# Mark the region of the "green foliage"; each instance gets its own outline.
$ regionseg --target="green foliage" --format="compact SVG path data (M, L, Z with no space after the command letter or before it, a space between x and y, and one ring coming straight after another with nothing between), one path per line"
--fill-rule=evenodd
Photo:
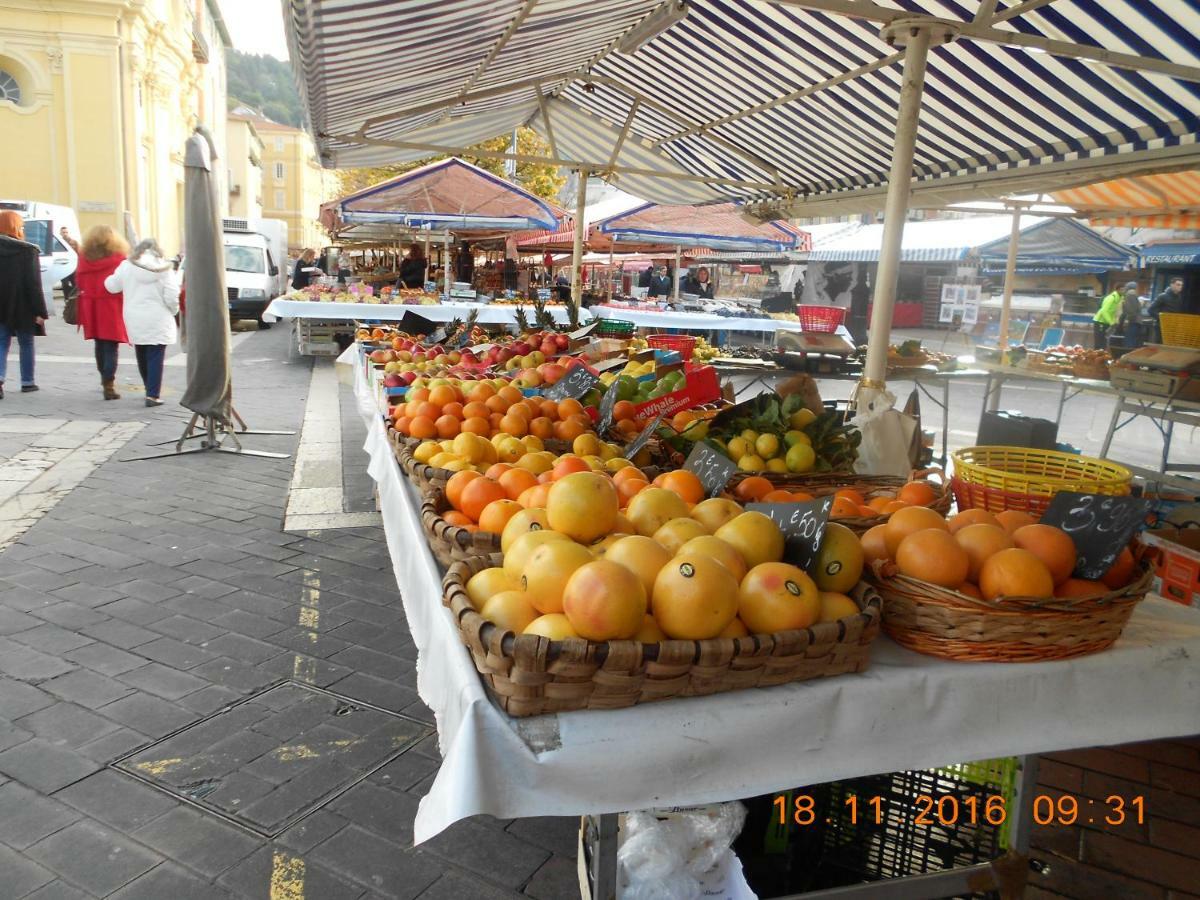
M230 108L242 103L261 110L265 116L277 122L299 128L302 124L303 117L300 99L289 64L270 56L244 53L230 48L226 55L227 87Z

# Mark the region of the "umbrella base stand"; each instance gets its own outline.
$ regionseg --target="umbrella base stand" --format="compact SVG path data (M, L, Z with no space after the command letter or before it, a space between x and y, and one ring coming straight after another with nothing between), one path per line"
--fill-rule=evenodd
M173 457L212 451L242 456L279 459L289 458L291 454L246 449L238 439L238 435L294 435L295 431L251 431L235 409L232 414L239 427L235 430L224 426L212 416L202 416L198 413L193 414L180 438L175 442L173 451L125 459L120 462L130 462ZM185 442L199 438L200 445L184 449Z

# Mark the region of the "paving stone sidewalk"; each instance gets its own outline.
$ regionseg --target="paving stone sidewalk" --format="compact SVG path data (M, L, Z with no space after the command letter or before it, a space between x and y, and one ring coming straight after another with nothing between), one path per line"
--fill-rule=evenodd
M439 764L431 717L415 691L415 650L406 627L381 530L376 527L285 533L281 528L295 461L206 455L142 462L120 461L177 438L188 416L177 404L186 372L175 352L166 370L165 407L145 409L129 349L117 378L125 398L103 403L88 345L57 319L39 342L38 393L8 393L0 403L0 900L112 897L124 900L409 898L578 897L574 852L576 820L552 818L501 821L482 816L460 824L418 848L411 847L414 813ZM312 377L312 361L290 355L286 327L235 337L234 402L251 427L300 430ZM345 387L340 389L343 512L360 515L370 509L359 423ZM247 447L295 454L298 437L245 437Z

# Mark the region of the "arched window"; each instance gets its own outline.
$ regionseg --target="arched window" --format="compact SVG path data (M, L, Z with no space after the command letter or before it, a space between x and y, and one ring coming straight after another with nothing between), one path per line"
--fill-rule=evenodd
M21 91L19 83L14 75L0 67L0 102L11 102L17 105L21 104Z

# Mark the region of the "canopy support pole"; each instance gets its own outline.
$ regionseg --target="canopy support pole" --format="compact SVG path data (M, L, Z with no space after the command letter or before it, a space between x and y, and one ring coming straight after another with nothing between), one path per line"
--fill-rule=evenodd
M607 302L611 303L613 294L613 277L615 246L616 241L610 241L610 254L607 278Z
M1008 345L1011 305L1014 287L1020 235L1020 221L1023 203L1012 203L1012 221L1006 263L998 342L999 358L1002 365L1008 364Z
M675 249L673 281L673 301L677 304L680 298L680 275L681 249L680 245L676 245Z
M581 309L582 299L582 262L584 235L586 224L584 220L585 214L587 183L589 172L588 168L579 168L578 173L578 181L573 235L571 301L577 310Z
M866 360L861 383L867 402L884 390L888 343L897 287L901 245L911 187L912 169L927 59L931 36L928 26L911 29L908 39L900 97L894 149L888 185L882 242L876 278Z
M450 295L452 282L450 244L451 238L448 230L444 232L444 258L443 271L444 293L444 302L448 304L450 301Z
M429 282L430 252L430 235L427 230L425 235L424 260L424 269L422 289L424 291L424 283ZM397 261L397 269L400 263Z

